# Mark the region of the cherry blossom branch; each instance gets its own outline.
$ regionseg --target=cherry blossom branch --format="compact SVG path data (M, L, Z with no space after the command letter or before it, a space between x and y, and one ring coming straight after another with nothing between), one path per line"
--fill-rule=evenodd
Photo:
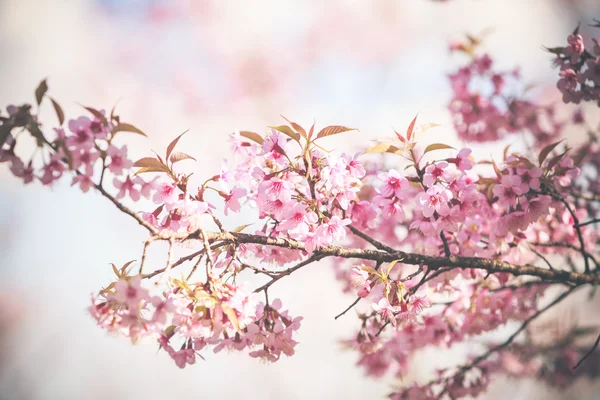
M376 250L347 248L339 246L328 246L316 249L313 254L325 257L334 257L351 258L387 262L398 260L405 264L414 265L427 265L431 268L436 269L444 266L449 267L475 269L480 269L492 272L507 272L517 276L522 275L530 275L553 281L562 281L575 284L589 284L600 283L600 276L561 270L553 270L527 265L521 266L502 261L484 258L455 256L445 257L430 256L399 251L389 253ZM249 243L280 247L296 250L305 251L305 245L292 239L280 238L274 238L251 234L230 232L226 233L206 232L209 242L220 241L228 243ZM195 234L185 234L183 237L194 238Z
M437 398L440 399L446 394L449 389L449 382L475 367L495 353L509 346L517 337L520 333L524 331L529 324L541 315L569 296L577 288L573 287L559 295L549 304L539 309L529 317L525 319L518 329L502 343L489 349L484 353L477 357L469 363L460 367L457 373L449 377L430 381L424 386L429 386L441 383L443 380L445 383L443 390L438 394Z
M386 245L367 235L351 225L347 226L353 234L360 237L366 241L371 244L376 248L380 250L383 250L389 253L391 253L395 251L394 249Z

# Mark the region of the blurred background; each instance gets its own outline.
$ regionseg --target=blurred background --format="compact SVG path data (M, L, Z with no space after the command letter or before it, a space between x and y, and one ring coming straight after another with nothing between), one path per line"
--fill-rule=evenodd
M264 126L281 124L281 114L304 125L340 124L359 128L361 132L328 139L327 145L353 152L367 147L371 138L389 136L393 128L402 131L418 111L421 121L443 124L431 133L432 142L458 143L446 107L452 93L446 76L465 60L448 52L448 41L492 29L483 46L504 70L520 66L523 76L550 100L559 98L555 87L557 71L551 68L551 57L541 46L562 45L578 22L600 17L600 3L596 0L382 0L276 1L194 0L0 0L0 107L32 101L34 87L47 76L51 93L72 117L82 112L77 103L109 109L116 103L123 120L134 123L148 134L149 140L134 135L124 138L134 158L165 147L177 134L189 129L180 147L197 158L196 174L214 175L229 152L227 136L237 128L264 132ZM356 365L356 353L342 352L339 339L348 337L358 326L352 312L336 321L332 318L353 300L342 293L326 263L299 271L294 279L284 280L273 288L293 315L304 315L296 356L266 366L242 354L206 354L206 360L180 371L154 343L131 346L126 339L107 336L88 315L89 295L112 280L110 261L120 265L139 256L145 232L101 197L71 188L66 180L49 189L37 183L25 186L0 167L0 399L184 399L201 397L212 399L343 399L384 398L396 380L392 377L376 380L366 378ZM565 392L550 391L533 382L498 380L485 398L527 397L554 399L596 399L599 387L583 380ZM404 379L419 379L449 356L432 348L415 361L416 375ZM486 146L485 151L500 154L503 146ZM55 121L51 108L46 106L45 121ZM228 219L232 228L242 216Z

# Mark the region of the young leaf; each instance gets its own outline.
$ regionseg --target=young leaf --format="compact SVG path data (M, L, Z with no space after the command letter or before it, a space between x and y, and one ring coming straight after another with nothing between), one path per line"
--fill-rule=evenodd
M426 124L422 124L413 129L413 142L416 138L417 133L418 134L422 134L433 128L437 127L442 125L435 123L428 123Z
M403 150L393 145L385 143L380 143L375 146L367 150L366 153L391 153L400 154Z
M316 121L314 121L313 124L310 129L308 135L308 136L309 141L312 137L314 132L314 129Z
M168 160L171 154L179 140L184 134L188 132L188 130L185 131L174 139L168 146L166 150L166 155L165 159L167 159Z
M154 172L162 172L169 173L170 171L165 167L158 168L156 167L144 167L142 168L141 168L134 173L134 175L138 175L143 173Z
M293 129L305 138L307 137L306 131L305 131L303 127L296 123L288 120L287 118L282 115L280 116L285 119L293 128Z
M240 226L239 226L235 228L232 232L239 233L243 231L246 228L254 224L245 224Z
M130 124L126 123L119 123L113 130L113 135L120 131L136 133L147 137L147 135L142 131L136 127Z
M197 160L193 157L185 153L181 152L173 152L170 157L170 162L173 164L187 159L191 159L195 161Z
M359 268L369 273L370 274L375 275L379 275L379 273L372 267L365 265L363 265L359 267Z
M247 138L257 143L262 145L264 141L264 139L257 133L250 131L240 131L240 136L246 137Z
M499 168L494 160L492 160L492 162L493 168L497 177L499 178L503 175L502 174Z
M351 128L343 126L336 125L332 125L324 128L317 134L317 138L319 138L334 135L345 132L355 130L359 130L355 128Z
M410 141L412 136L414 127L418 116L418 113L411 122L407 130L406 137L408 141Z
M111 263L112 269L116 276L120 279L121 277L121 275L119 271L116 267L115 264Z
M298 142L299 142L300 139L300 135L292 130L290 127L285 125L280 125L282 126L269 126L269 128L270 128L283 133L290 137Z
M106 124L107 126L108 122L105 116L99 111L93 108L83 106L87 111L91 113L94 117L101 121L105 126Z
M146 157L136 161L134 164L135 167L140 167L141 169L134 174L136 175L147 172L165 172L169 173L170 169L160 161L154 158L150 157Z
M509 144L504 148L503 153L503 160L506 160L508 153L509 149L511 146L511 144Z
M236 313L232 308L227 305L221 303L221 307L223 311L227 316L236 330L241 333L240 327L239 324Z
M38 86L35 91L35 96L38 107L39 106L44 96L48 90L47 80L45 78Z
M126 270L132 263L136 261L137 260L131 260L123 265L120 270L122 275L126 275Z
M387 276L389 276L390 273L393 268L400 260L394 260L388 264L387 272Z
M403 143L406 143L407 140L400 134L396 131L394 129L394 132L399 140Z
M548 164L548 170L552 170L562 159L570 149L567 149L567 150L551 159Z
M538 158L539 165L541 166L544 161L550 153L556 146L562 142L562 140L557 142L556 142L546 146L541 151Z
M454 147L441 143L434 143L436 144L431 144L426 147L423 154L425 154L431 151L445 149L454 149Z
M65 119L65 115L63 110L61 106L51 97L50 98L50 99L52 103L56 114L59 121L59 125L61 125L63 124Z

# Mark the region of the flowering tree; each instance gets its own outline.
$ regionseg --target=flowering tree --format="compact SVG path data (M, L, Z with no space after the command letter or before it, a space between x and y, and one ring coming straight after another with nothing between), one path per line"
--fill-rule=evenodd
M233 157L200 185L192 185L184 161L194 157L177 149L183 133L170 143L165 152L133 161L128 156L127 147L118 143L122 133L145 134L115 114L86 107L86 114L67 121L57 101L48 96L45 80L35 91L36 105L9 106L0 119L0 159L26 184L37 180L47 186L66 176L84 192L96 191L147 231L139 261L113 263L114 280L93 295L89 311L102 329L128 337L134 344L141 339L155 340L180 368L193 364L205 351L241 351L270 363L294 354L302 318L287 310L280 299L269 298L270 287L300 269L324 259L334 259L337 277L356 298L336 319L358 306L357 330L343 342L360 355L359 364L374 377L392 369L399 377L408 371L411 355L428 345L447 347L490 332L512 320L520 323L505 340L495 341L465 364L440 370L430 382L395 388L392 399L458 398L482 394L494 373L540 378L552 385L565 386L581 375L596 375L598 340L582 348L574 341L591 329L576 325L549 346L537 342L527 329L534 320L576 291L600 284L598 217L600 200L600 148L593 130L585 144L572 149L559 139L566 124L589 130L583 114L577 110L572 121L559 120L554 105L541 105L530 99L517 71L496 71L491 56L478 54L480 39L471 36L464 42L452 43L451 49L467 55L468 63L449 77L454 93L449 105L459 137L469 141L495 141L510 134L525 133L527 150L516 152L507 147L501 160L484 159L469 148L456 149L440 142L423 146L420 138L437 125L411 122L407 129L355 156L326 150L321 138L356 131L346 126L305 127L286 119L286 124L270 127L266 135L244 130L232 134ZM551 49L562 65L559 85L565 101L598 100L600 48L585 49L577 30L568 38L568 47ZM219 215L254 209L256 223L235 228L223 225ZM60 124L49 132L36 116L43 102L52 104ZM149 247L160 240L169 243L165 264L159 267L147 257ZM32 157L24 158L17 145L29 133L37 145ZM249 273L264 276L263 284L255 288L244 282ZM176 260L174 248L185 247L190 253Z

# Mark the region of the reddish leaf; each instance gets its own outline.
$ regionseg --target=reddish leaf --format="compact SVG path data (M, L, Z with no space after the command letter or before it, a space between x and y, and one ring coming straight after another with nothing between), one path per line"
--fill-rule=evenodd
M493 168L498 178L499 178L503 175L502 174L497 165L495 161L493 159L492 162Z
M406 137L408 141L410 141L412 136L414 127L418 116L418 113L411 122L407 130Z
M394 132L399 140L403 143L406 143L406 139L400 134L394 130Z
M171 172L165 167L161 168L148 167L144 167L142 168L141 168L134 173L134 175L138 175L143 173L154 172L162 172L167 173Z
M107 126L108 122L105 116L99 111L93 108L83 106L87 111L91 113L94 117L101 121L105 126L106 124Z
M544 161L556 146L562 142L562 140L551 144L547 146L542 149L538 158L539 165L541 166Z
M35 91L35 95L36 101L39 107L44 96L48 90L47 80L45 78L38 86Z
M179 140L184 134L188 132L188 130L186 130L172 141L168 146L166 151L166 155L165 159L167 159L168 160L171 154Z
M285 117L282 114L281 117L285 119L293 128L293 129L301 135L306 138L307 136L306 132L303 127L296 123L289 120Z
M314 121L313 124L310 129L308 135L308 139L311 139L313 135L314 131L314 129L316 121Z
M65 115L63 110L61 106L52 98L50 96L50 99L52 103L60 125L62 125L63 124L65 119Z
M247 138L257 143L262 145L264 141L263 137L261 136L257 133L250 131L240 131L240 136L246 137Z
M548 164L548 170L552 170L561 160L566 154L570 149L567 149L567 150L551 159Z
M173 164L187 159L191 159L195 161L197 160L193 157L185 153L181 152L173 152L170 157L170 162Z
M299 142L300 138L300 135L292 130L289 126L283 125L279 126L269 126L269 128L270 128L283 133L295 140Z
M136 175L141 173L148 172L170 172L170 169L160 161L154 158L150 157L146 157L136 161L133 166L142 168L136 172Z
M358 130L355 128L351 128L343 126L334 125L323 128L317 135L317 139L318 138L334 135L345 132L354 130Z
M136 133L144 136L148 136L145 133L136 127L130 124L126 123L119 123L113 130L113 135L120 131Z

